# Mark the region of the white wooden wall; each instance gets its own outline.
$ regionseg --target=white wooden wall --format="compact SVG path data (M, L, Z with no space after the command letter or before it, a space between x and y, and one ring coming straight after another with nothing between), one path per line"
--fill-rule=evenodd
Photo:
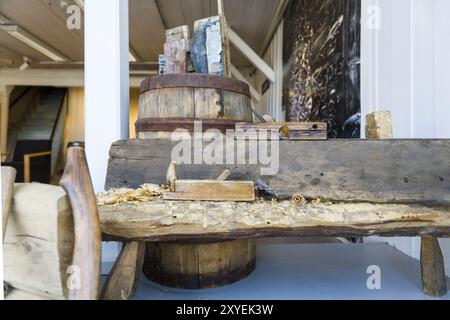
M278 121L285 121L285 115L282 109L283 74L283 20L279 26L263 58L266 63L271 67L272 67L275 73L275 83L272 83L269 90L263 95L261 93L261 99L257 109L261 114L268 114ZM266 77L261 72L257 72L256 77L256 89L260 91L262 84L266 81Z
M366 114L375 111L388 110L392 111L395 138L450 138L450 61L450 0L362 0L362 55L361 60L362 76L362 114L364 119ZM420 257L420 239L403 238L387 240L400 250L416 258ZM446 262L447 274L450 274L450 240L441 240Z

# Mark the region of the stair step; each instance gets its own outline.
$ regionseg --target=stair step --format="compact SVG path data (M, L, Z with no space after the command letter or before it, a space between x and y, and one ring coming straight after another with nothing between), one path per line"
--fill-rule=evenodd
M55 114L41 113L37 113L39 114L31 114L29 118L31 120L50 120L55 121L57 117L57 115Z
M36 128L24 128L19 134L19 135L24 134L50 134L52 133L52 129L50 128L40 128L42 129Z
M46 105L47 106L39 106L35 108L34 112L43 112L41 113L49 112L58 113L59 108L58 107L54 107Z
M53 127L51 127L45 126L47 127L41 126L26 126L22 128L22 129L19 133L19 134L23 132L52 132Z
M42 117L44 118L29 118L24 124L24 126L31 125L48 125L53 127L53 126L55 123L56 118L46 117Z
M48 140L51 138L51 134L43 133L20 133L18 136L19 139L24 140Z

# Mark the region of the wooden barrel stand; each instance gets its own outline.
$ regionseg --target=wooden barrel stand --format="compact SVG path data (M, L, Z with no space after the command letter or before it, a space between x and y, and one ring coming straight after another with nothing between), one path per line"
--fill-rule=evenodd
M234 283L245 278L252 273L255 267L256 257L256 240L235 240L222 242L195 244L171 243L147 243L145 260L143 270L144 274L152 281L170 287L184 289L202 289L219 287Z
M214 128L223 134L229 129L234 129L237 122L253 122L249 87L246 83L227 77L221 77L203 74L168 74L149 78L142 83L140 93L139 113L136 128L137 138L146 140L170 138L175 130L182 129L190 133L194 132L196 122L201 120L203 132ZM189 289L198 289L219 287L236 282L248 276L255 269L256 251L256 245L255 240L238 240L210 243L147 243L145 259L143 270L145 275L154 282L170 287ZM161 181L152 182L164 183L165 172L161 172Z

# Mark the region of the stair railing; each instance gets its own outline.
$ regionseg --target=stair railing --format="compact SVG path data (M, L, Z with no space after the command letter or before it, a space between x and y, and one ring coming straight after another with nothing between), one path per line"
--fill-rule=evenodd
M48 156L52 155L52 151L47 151L45 152L33 153L24 155L24 183L30 183L31 181L31 159L34 158Z

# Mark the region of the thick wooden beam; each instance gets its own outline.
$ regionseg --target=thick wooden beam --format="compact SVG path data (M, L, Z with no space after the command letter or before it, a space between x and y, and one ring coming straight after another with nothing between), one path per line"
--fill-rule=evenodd
M138 282L142 271L145 253L145 242L125 242L121 252L112 269L104 285L101 296L103 300L127 300L135 294Z
M34 69L28 69L24 71L21 71L17 69L6 69L0 70L0 88L2 85L13 86L43 86L66 87L84 87L84 74L83 70L65 68L61 69L56 69L46 68L43 66L42 68ZM133 74L140 72L132 69L130 79L130 88L139 88L142 81L145 80L145 76L156 72L146 70L145 75Z
M272 149L272 165L212 165L204 164L192 165L178 164L178 178L183 179L215 179L227 168L233 170L229 180L238 180L255 181L257 185L264 186L280 198L290 199L293 194L301 193L307 199L319 198L335 201L355 201L385 203L450 204L450 140L331 140L327 141L278 141L268 146ZM171 152L178 143L167 140L130 140L115 142L111 148L106 188L123 187L136 188L145 183L164 184L168 164L172 161ZM258 150L249 150L249 141L235 141L235 155L239 152L245 153L246 164L253 158L258 159ZM191 155L195 154L194 146L201 146L201 141L187 141L186 146L192 146ZM274 176L262 176L261 168L273 168ZM229 153L223 145L222 154L225 160ZM204 142L202 151L211 143Z
M286 201L275 204L269 201L258 201L253 203L177 202L160 200L152 202L136 204L124 204L117 206L100 206L99 209L104 237L108 240L137 241L147 241L151 242L176 240L181 241L215 241L246 238L323 236L338 237L363 236L414 236L425 235L445 237L450 236L450 212L448 208L442 207L432 208L414 205L395 205L360 203L356 204L343 203L337 204L326 203L299 205Z

